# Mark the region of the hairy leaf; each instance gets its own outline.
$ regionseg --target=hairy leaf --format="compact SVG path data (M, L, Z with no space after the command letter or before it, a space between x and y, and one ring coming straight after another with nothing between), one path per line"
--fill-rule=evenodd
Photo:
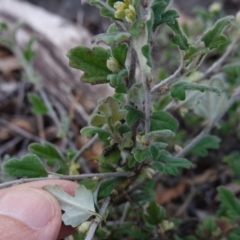
M140 35L141 35L142 31L144 31L145 27L145 19L138 19L138 20L134 22L132 26L130 27L129 32L131 35L132 36L136 37Z
M3 164L3 170L9 174L10 175L16 177L26 177L30 178L43 177L47 176L47 174L48 174L39 158L35 155L29 155L26 155L20 160L16 158L9 159L8 161Z
M178 45L181 50L187 50L189 46L188 41L186 37L183 33L179 26L178 22L175 18L175 21L173 23L169 23L167 24L171 27L175 34L172 41L177 45Z
M144 117L144 113L141 111L129 105L126 106L124 108L129 111L128 112L126 116L126 120L128 125L131 126L132 126L138 121Z
M191 153L198 156L204 157L208 155L208 149L218 149L219 147L220 139L218 137L209 135L206 135L190 150L190 154Z
M205 85L203 85L186 81L182 81L173 85L171 89L171 94L173 98L177 98L180 100L185 100L186 96L186 95L185 91L190 90L197 90L202 92L207 91L215 92L216 93L220 94L220 91L216 88L211 86Z
M152 131L146 134L142 137L143 141L149 142L154 141L159 138L173 138L175 136L174 132L173 132L170 130L164 129L166 130L160 130Z
M132 155L133 153L135 160L136 158L136 161L140 162L140 163L147 159L151 158L151 154L149 150L145 149L135 148L132 151Z
M109 136L110 138L110 133L107 131L103 129L98 127L89 126L87 127L82 128L80 132L83 136L92 135L98 134L98 138L102 140L107 139Z
M178 173L178 168L188 168L192 167L192 163L186 159L184 158L177 158L170 155L167 151L163 150L162 149L159 153L159 158L154 160L154 161L152 164L153 167L157 170L161 172L165 172L170 175L177 175Z
M85 186L76 186L75 191L75 195L74 197L65 192L60 186L56 185L54 186L49 185L42 187L46 190L52 194L58 201L62 210L64 211L64 214L62 215L62 219L65 225L71 225L72 227L76 227L78 226L89 218L94 215L98 215L95 211L93 196L93 193L85 188Z
M152 113L150 123L150 129L151 131L162 130L167 129L172 131L175 132L178 130L178 125L179 127L178 121L170 114L166 112L162 111L156 111Z
M128 50L128 46L124 43L120 44L119 44L115 46L115 45L111 47L112 56L116 59L122 68L124 68L127 55Z
M221 44L225 42L226 42L226 38L222 35L221 34L225 27L230 24L230 22L235 18L232 16L227 16L218 20L215 24L212 29L208 30L201 39L205 44L205 46L210 48L211 49L219 46L219 42Z
M152 202L154 201L150 202L146 210L147 210L147 214L144 214L144 219L149 223L153 225L157 225L158 224L164 219L165 215L165 209L154 202Z
M110 52L107 50L101 47L95 47L92 49L83 46L79 46L69 50L67 55L70 61L70 65L71 67L79 69L83 71L84 73L81 78L83 82L94 84L108 83L107 76L112 73L108 68L106 63L108 59L110 56Z
M101 42L105 43L106 44L112 46L110 45L118 44L124 42L125 42L129 39L131 35L129 33L125 32L118 32L116 33L105 33L97 35L93 38L93 42L95 42L97 44Z
M232 192L226 188L222 186L220 186L219 188L218 186L219 197L221 202L220 209L218 213L218 215L222 216L222 214L227 217L231 219L239 219L240 215L240 203L236 198ZM224 211L224 215L223 213Z
M36 114L47 114L48 112L48 108L45 104L44 102L37 94L33 93L29 93L28 96L29 101L30 101L33 106L32 107L32 112Z
M29 150L33 153L47 160L47 162L52 163L59 160L64 160L64 156L51 144L47 142L46 142L42 144L38 143L33 143L29 145Z
M96 126L100 126L104 124L110 124L113 126L116 122L121 120L124 119L127 113L127 111L121 108L120 102L113 98L111 96L100 101L99 105L98 106L98 112L93 115L91 121L91 125Z
M151 51L151 47L150 44L148 44L142 47L142 52L143 56L147 59L147 65L150 67L152 67L153 63L152 65Z
M145 98L143 85L140 83L136 83L138 84L134 84L131 88L128 94L129 100L130 102L140 105L142 104Z
M208 122L212 122L223 110L227 108L228 102L228 100L226 95L223 91L220 96L212 92L206 92L203 97L198 100L198 104L197 105L194 109L194 113L201 117L205 118ZM211 80L210 81L209 86L215 88L219 89L221 91L225 90L224 89L224 83L221 79L215 78Z

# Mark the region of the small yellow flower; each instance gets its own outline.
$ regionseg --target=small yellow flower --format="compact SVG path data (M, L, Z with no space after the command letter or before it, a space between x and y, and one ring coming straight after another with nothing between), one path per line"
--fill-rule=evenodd
M114 17L120 19L124 19L124 17L127 22L133 22L136 16L135 8L131 4L131 0L125 0L122 2L118 1L114 3L114 7L117 11L116 10Z
M136 14L135 9L132 5L129 5L129 8L125 10L125 12L126 18L125 16L126 21L131 22L133 22L135 18Z

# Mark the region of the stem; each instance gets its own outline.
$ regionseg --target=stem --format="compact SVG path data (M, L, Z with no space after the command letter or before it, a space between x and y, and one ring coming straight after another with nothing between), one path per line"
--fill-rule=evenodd
M132 46L131 45L130 54L130 61L129 74L127 84L128 89L132 88L131 87L135 82L135 75L136 71L137 57L136 52Z
M85 240L92 240L92 239L94 236L96 230L99 224L102 220L101 218L97 216L94 220L89 229L86 238L85 236ZM104 201L100 209L100 214L103 215L106 211L110 202L110 197L107 197Z
M73 159L72 162L76 162L80 159L84 152L90 149L98 139L98 137L96 134L92 139L81 148Z
M212 66L207 69L203 76L199 79L196 81L198 82L205 79L207 77L212 73L218 71L218 70L223 63L226 59L232 52L236 46L240 35L240 30L238 33L231 44L230 44L225 52Z
M185 63L183 58L183 54L181 50L179 50L180 54L180 64L179 68L175 71L173 75L170 76L156 85L151 89L151 93L155 92L155 91L159 90L165 86L166 86L173 83L181 74L184 69L184 67Z
M81 180L83 179L96 177L99 178L103 178L122 177L131 177L135 175L135 173L133 172L113 172L109 173L96 173L90 174L72 175L73 176L65 175L59 175L54 173L54 176L35 178L24 178L17 180L15 180L0 184L0 189L1 189L12 186L12 185L19 184L36 181L47 180L59 179L66 180L70 180L72 181L77 180Z
M186 155L203 137L211 131L211 130L214 126L226 113L232 105L233 103L237 101L240 96L240 87L238 87L235 91L231 98L229 99L227 107L218 115L212 120L210 124L205 127L205 129L204 129L192 140L191 141L181 152L176 155L176 157L182 157Z

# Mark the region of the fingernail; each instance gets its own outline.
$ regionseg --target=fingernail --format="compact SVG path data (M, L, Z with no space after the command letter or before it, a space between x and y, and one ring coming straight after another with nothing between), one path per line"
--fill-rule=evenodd
M19 189L14 189L9 192L3 196L0 200L0 214L6 215L19 220L23 222L32 228L41 228L47 225L51 220L54 216L54 208L53 203L50 197L41 190L30 188L21 188Z

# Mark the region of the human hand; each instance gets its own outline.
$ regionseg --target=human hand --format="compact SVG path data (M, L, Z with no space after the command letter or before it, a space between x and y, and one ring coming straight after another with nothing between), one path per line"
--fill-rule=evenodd
M61 215L62 217L61 209L56 199L48 192L42 189L43 186L48 185L59 185L67 192L73 196L76 183L63 180L44 180L42 181L37 181L19 185L0 190L0 240L7 240L55 240L64 238L74 232L74 229L68 226L63 225Z

